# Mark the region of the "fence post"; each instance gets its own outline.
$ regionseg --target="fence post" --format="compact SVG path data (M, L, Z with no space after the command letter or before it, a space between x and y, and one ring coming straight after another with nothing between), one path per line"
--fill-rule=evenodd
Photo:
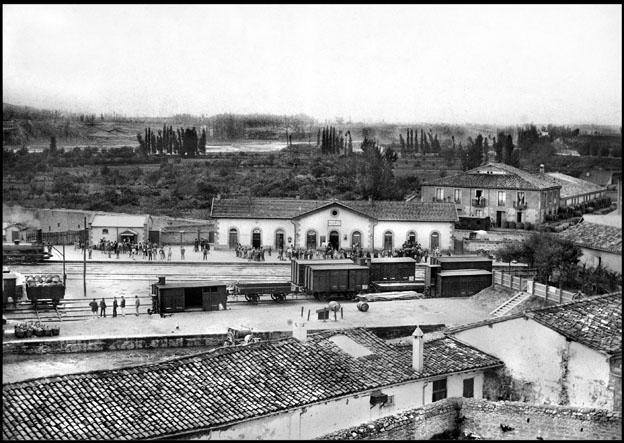
M547 284L543 286L545 286L545 300L548 301L548 290L549 286Z
M560 304L563 303L562 290L563 289L559 288L559 302Z

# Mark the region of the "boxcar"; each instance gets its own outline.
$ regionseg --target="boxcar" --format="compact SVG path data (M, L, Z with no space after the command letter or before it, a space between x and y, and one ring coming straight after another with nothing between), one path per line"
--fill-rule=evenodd
M300 259L292 259L291 262L291 280L295 285L300 286L305 286L305 282L306 270L308 266L313 265L346 264L353 264L353 261L349 259L320 259L316 260L314 259L310 260Z
M414 279L416 262L413 258L405 257L400 258L372 258L369 265L370 271L370 280L373 281L400 280L407 280Z
M361 291L367 289L369 280L369 269L363 266L344 264L339 264L335 265L324 265L308 266L306 272L306 292L310 293L316 298L323 299L334 296L352 298Z
M492 259L483 256L469 255L464 256L458 256L430 257L430 265L440 265L440 271L466 269L480 269L492 272Z
M437 280L435 297L464 297L471 296L492 285L492 272L479 269L463 269L459 270L448 270L440 271L437 275Z
M164 313L181 312L191 310L202 310L206 311L211 310L227 309L227 300L226 283L219 281L188 282L172 283L166 283L164 277L160 277L158 283L152 284L152 297L156 299L153 308L156 313Z

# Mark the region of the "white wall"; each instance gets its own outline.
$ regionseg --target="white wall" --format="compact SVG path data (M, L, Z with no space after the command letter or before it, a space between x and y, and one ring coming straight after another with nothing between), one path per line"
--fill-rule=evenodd
M417 240L423 248L431 250L430 238L432 232L437 231L440 235L440 250L452 249L453 247L451 236L453 235L454 223L450 222L412 222L380 221L375 227L375 249L382 250L384 243L384 233L390 230L393 234L393 247L396 249L400 248L407 239L409 231L416 231Z
M569 352L570 358L568 366L567 386L571 405L612 410L614 403L613 393L606 389L609 383L610 367L607 357L585 346L575 342L571 342Z
M612 271L618 272L622 273L622 255L605 251L601 251L582 247L581 248L583 254L580 258L580 264L586 263L590 267L597 267L599 262L598 257L601 257L601 266Z
M340 206L332 205L303 217L297 221L297 233L296 246L301 247L306 245L306 233L310 230L315 230L317 233L317 246L320 246L320 237L324 235L329 243L329 233L336 230L339 234L341 248L347 249L351 248L351 236L355 231L359 231L361 235L361 246L364 248L371 248L370 235L371 219L359 213L348 210ZM331 213L332 210L337 210L338 214L334 217ZM330 221L336 225L329 226ZM348 238L345 240L345 234Z
M266 417L259 418L208 433L199 433L191 439L233 440L238 439L281 439L285 440L312 439L342 429L418 407L431 403L431 392L432 382L415 381L411 383L380 389L383 393L394 396L394 405L370 405L370 392L330 401L329 401ZM463 392L463 379L474 377L475 398L482 398L483 373L479 371L462 374L450 375L447 379L447 397L461 397ZM426 396L423 404L423 391Z
M566 341L565 337L531 319L526 319L522 317L454 333L456 338L502 360L514 378L530 384L537 403L558 404L562 393L562 361L569 352L567 382L565 383L571 406L600 407L610 395L606 389L609 378L609 364L605 357L582 345ZM600 393L598 387L604 384L605 390Z
M294 225L290 220L278 219L242 219L224 218L217 220L217 229L218 235L215 239L216 244L223 247L228 247L229 233L230 229L235 228L238 230L238 241L244 246L251 246L252 242L252 231L258 227L261 231L261 237L262 245L267 247L270 246L274 247L275 238L275 234L278 229L283 229L285 233L284 240L285 248L288 244L288 236L294 240Z

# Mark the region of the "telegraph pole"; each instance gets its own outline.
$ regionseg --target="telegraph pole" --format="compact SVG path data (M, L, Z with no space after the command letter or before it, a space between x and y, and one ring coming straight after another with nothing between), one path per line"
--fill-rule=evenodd
M85 297L87 296L86 281L86 250L88 242L87 220L87 219L88 218L84 217L84 225L85 239L83 245L83 296Z

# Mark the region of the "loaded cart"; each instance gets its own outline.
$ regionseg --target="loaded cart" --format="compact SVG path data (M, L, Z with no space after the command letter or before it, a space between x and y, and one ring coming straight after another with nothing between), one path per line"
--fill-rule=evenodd
M256 282L238 283L238 282L233 285L233 295L244 295L246 300L251 303L257 303L259 300L261 295L271 295L271 298L276 302L281 303L285 302L287 294L291 293L291 282Z

